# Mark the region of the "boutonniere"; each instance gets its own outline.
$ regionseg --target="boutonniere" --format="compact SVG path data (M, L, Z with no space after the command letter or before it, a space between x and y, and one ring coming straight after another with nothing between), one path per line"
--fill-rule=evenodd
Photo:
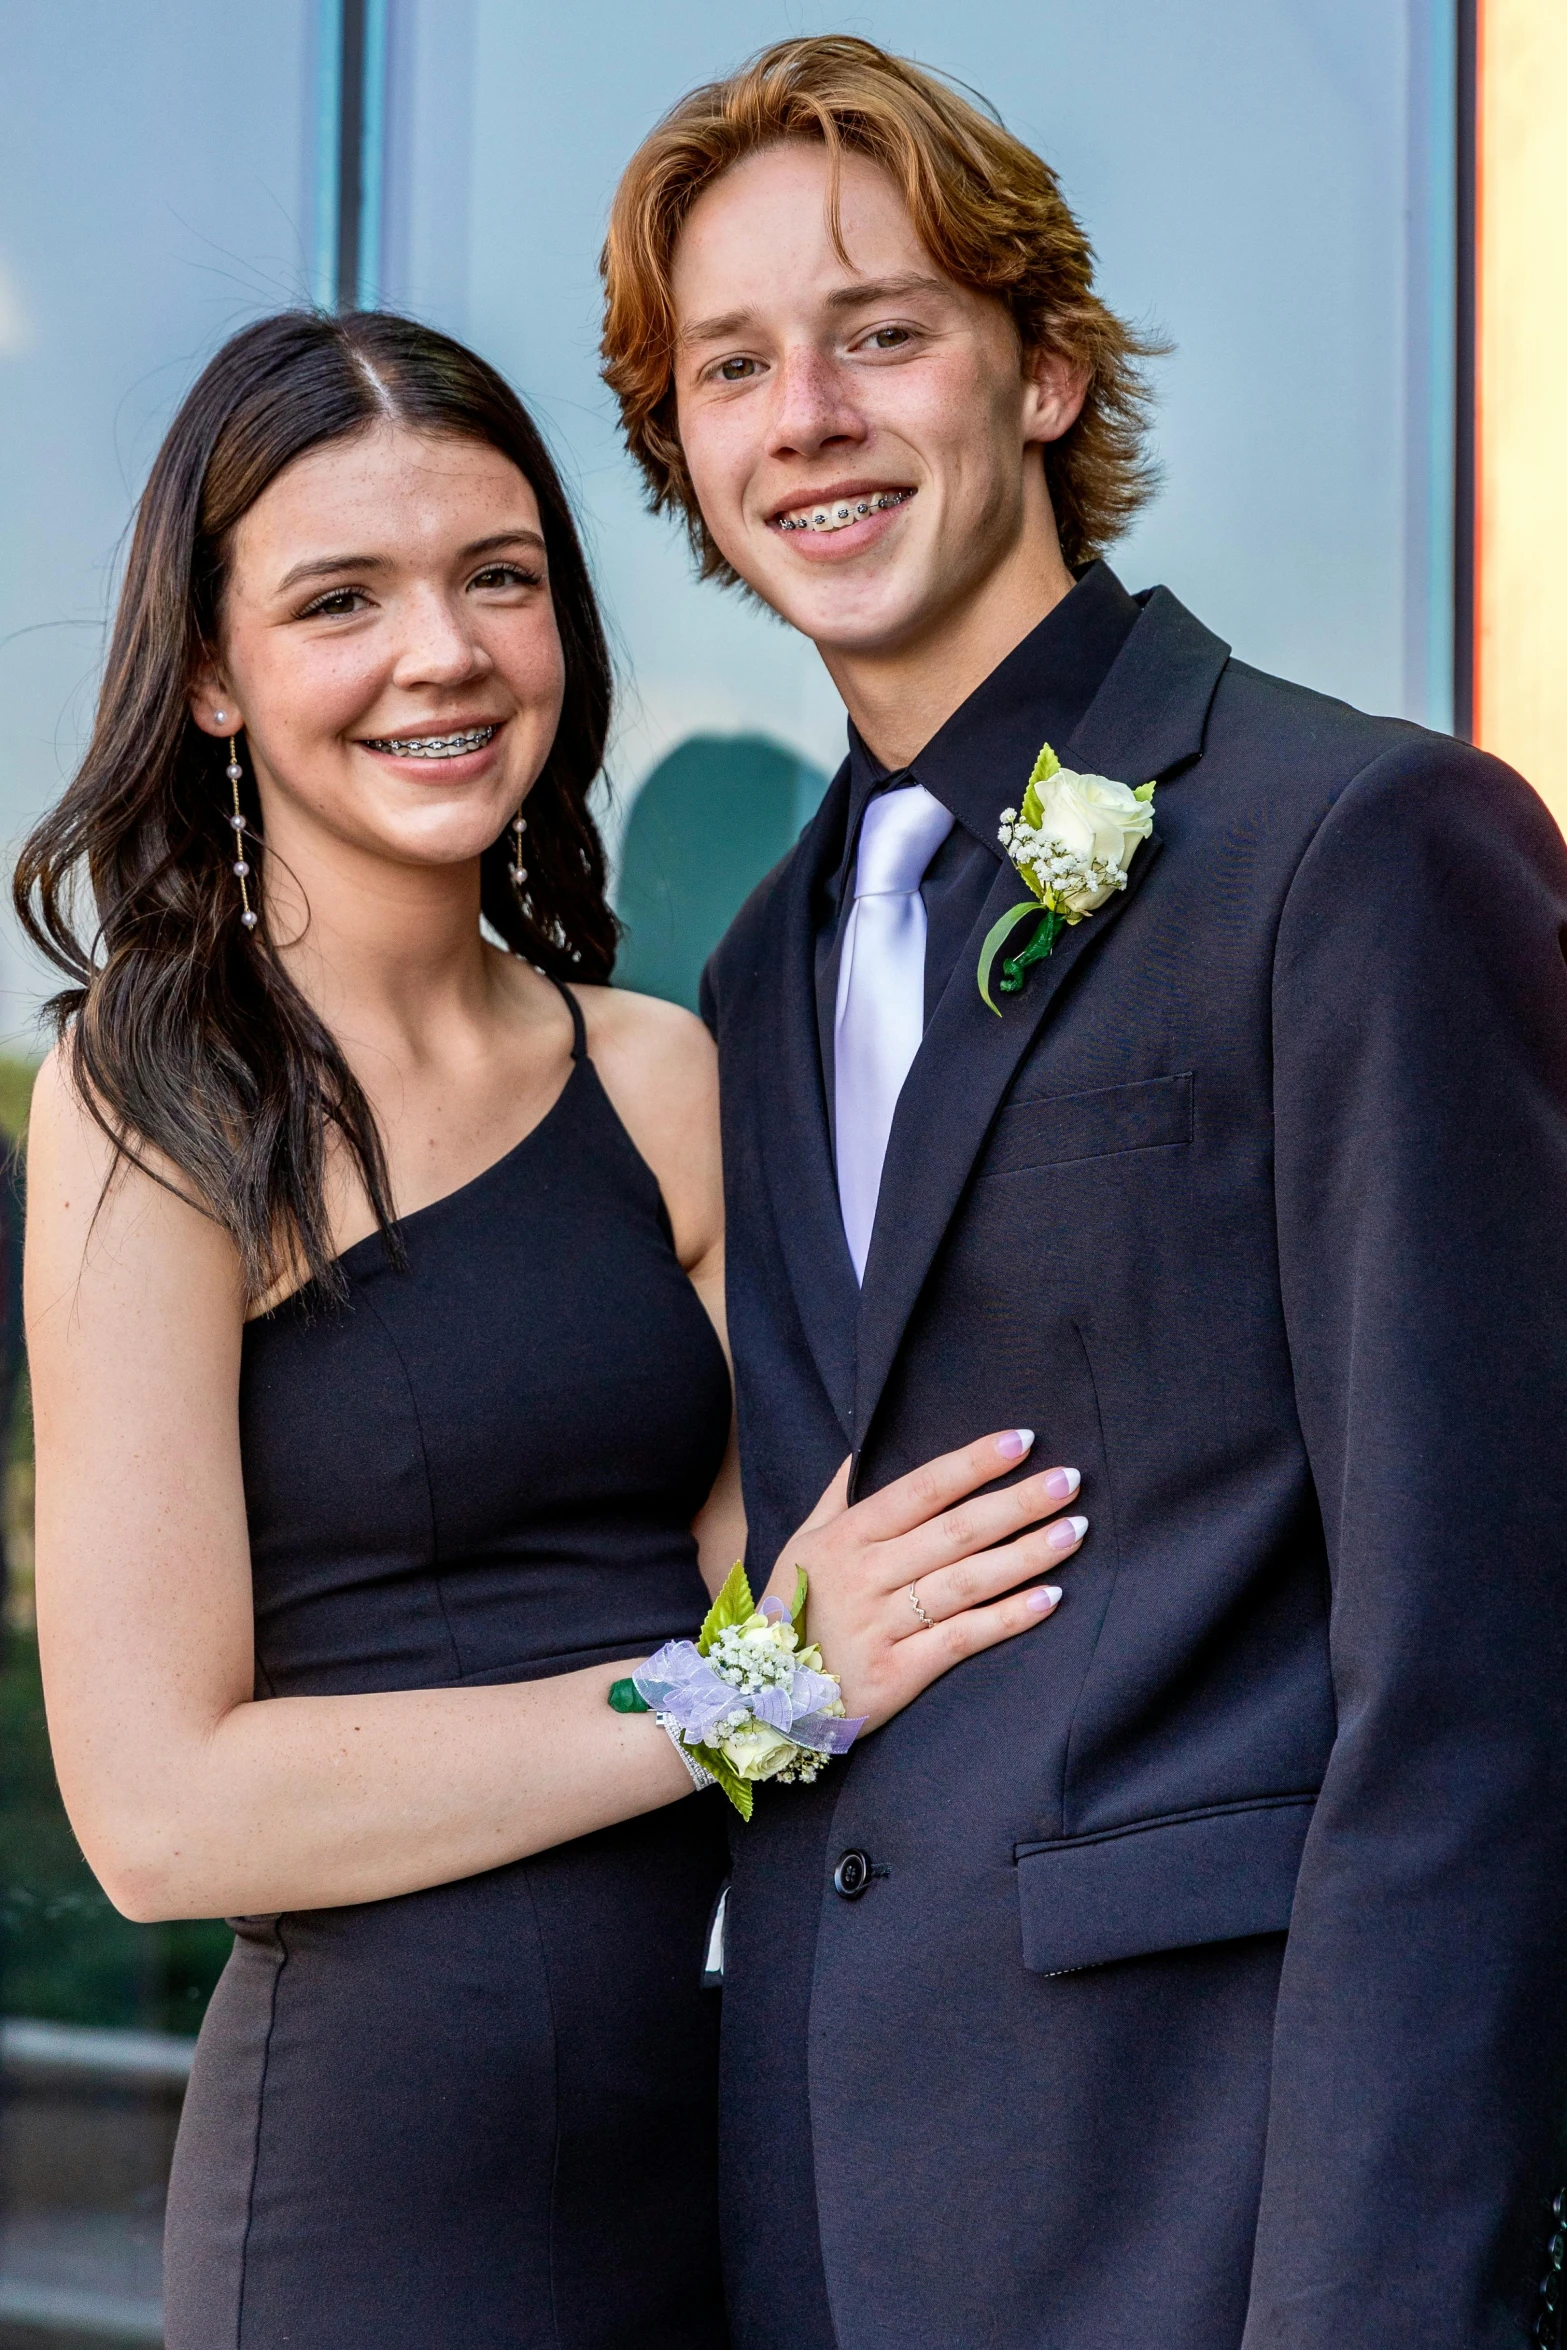
M1002 914L984 940L977 975L982 1000L1000 1016L990 991L991 975L1003 945L1021 923L1033 917L1037 926L1020 950L1005 959L997 986L1004 995L1021 991L1029 968L1049 956L1063 927L1075 926L1127 885L1127 867L1152 828L1153 781L1134 789L1119 781L1064 770L1048 742L1040 750L1020 810L1006 807L1001 813L997 836L1032 895Z

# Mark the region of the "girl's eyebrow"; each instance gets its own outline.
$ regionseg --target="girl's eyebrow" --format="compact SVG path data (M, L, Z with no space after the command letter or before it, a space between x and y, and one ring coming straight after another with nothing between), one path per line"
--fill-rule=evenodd
M346 570L367 571L386 570L389 566L388 558L351 554L310 559L293 567L279 583L278 592L283 592L306 580L329 576Z
M388 557L362 554L310 558L294 567L279 581L278 592L282 593L305 581L329 577L346 571L367 572L384 571L392 567ZM527 546L541 553L547 552L543 535L530 529L520 528L492 534L470 543L459 551L459 559L465 561L509 547Z

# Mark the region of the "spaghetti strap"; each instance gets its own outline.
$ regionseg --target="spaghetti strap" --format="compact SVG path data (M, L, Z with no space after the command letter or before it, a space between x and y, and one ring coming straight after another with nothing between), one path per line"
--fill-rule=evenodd
M588 1059L585 1024L580 1005L573 991L566 983L547 974L557 988L569 1011L572 1019L574 1036L572 1056L575 1063Z

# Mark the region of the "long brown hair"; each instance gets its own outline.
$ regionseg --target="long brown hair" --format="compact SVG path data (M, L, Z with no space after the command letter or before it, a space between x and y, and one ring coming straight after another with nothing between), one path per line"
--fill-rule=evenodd
M1064 559L1075 567L1097 556L1123 532L1157 484L1146 446L1150 396L1142 367L1166 347L1114 315L1095 289L1093 250L1048 164L968 96L937 76L856 36L794 38L771 46L730 77L695 89L662 118L628 165L616 192L600 266L605 286L603 374L620 403L624 433L656 511L675 511L685 522L703 575L734 584L737 577L706 530L678 436L673 377L676 341L671 268L680 230L702 191L743 158L790 139L823 143L835 164L848 150L885 168L899 188L924 246L952 281L1001 299L1012 317L1025 353L1046 352L1065 358L1088 379L1082 410L1066 434L1044 448L1045 469ZM842 256L835 181L829 226Z
M233 528L285 467L307 451L388 420L485 442L516 463L538 498L565 669L563 712L547 762L528 799L527 895L512 887L506 835L481 857L481 913L512 950L555 977L602 981L611 973L618 930L606 899L604 852L586 800L602 760L611 704L610 658L566 494L539 434L514 392L488 364L443 334L391 314L290 312L267 318L234 335L205 369L171 424L140 502L90 747L68 791L32 832L18 862L13 895L24 930L71 982L48 1006L82 1098L125 1156L154 1152L235 1240L249 1297L262 1296L290 1263L340 1295L323 1190L329 1130L338 1132L394 1255L399 1255L385 1157L373 1113L336 1040L288 976L262 921L248 933L238 919L223 748L196 728L188 707L192 678L217 647ZM78 924L75 901L84 878L97 916L91 936Z

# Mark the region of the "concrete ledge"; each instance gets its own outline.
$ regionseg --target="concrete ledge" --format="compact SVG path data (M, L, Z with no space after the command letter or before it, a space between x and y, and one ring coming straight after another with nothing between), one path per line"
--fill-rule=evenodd
M74 2079L104 2085L171 2089L182 2092L190 2076L195 2041L167 2035L62 2024L14 2018L0 2022L0 2065L11 2080Z
M163 2340L159 2295L162 2206L175 2131L195 2043L175 2036L10 2018L0 2026L0 2350L158 2350Z
M58 2287L0 2277L0 2350L22 2350L36 2342L41 2350L87 2350L87 2346L143 2345L162 2350L163 2332L160 2303Z

